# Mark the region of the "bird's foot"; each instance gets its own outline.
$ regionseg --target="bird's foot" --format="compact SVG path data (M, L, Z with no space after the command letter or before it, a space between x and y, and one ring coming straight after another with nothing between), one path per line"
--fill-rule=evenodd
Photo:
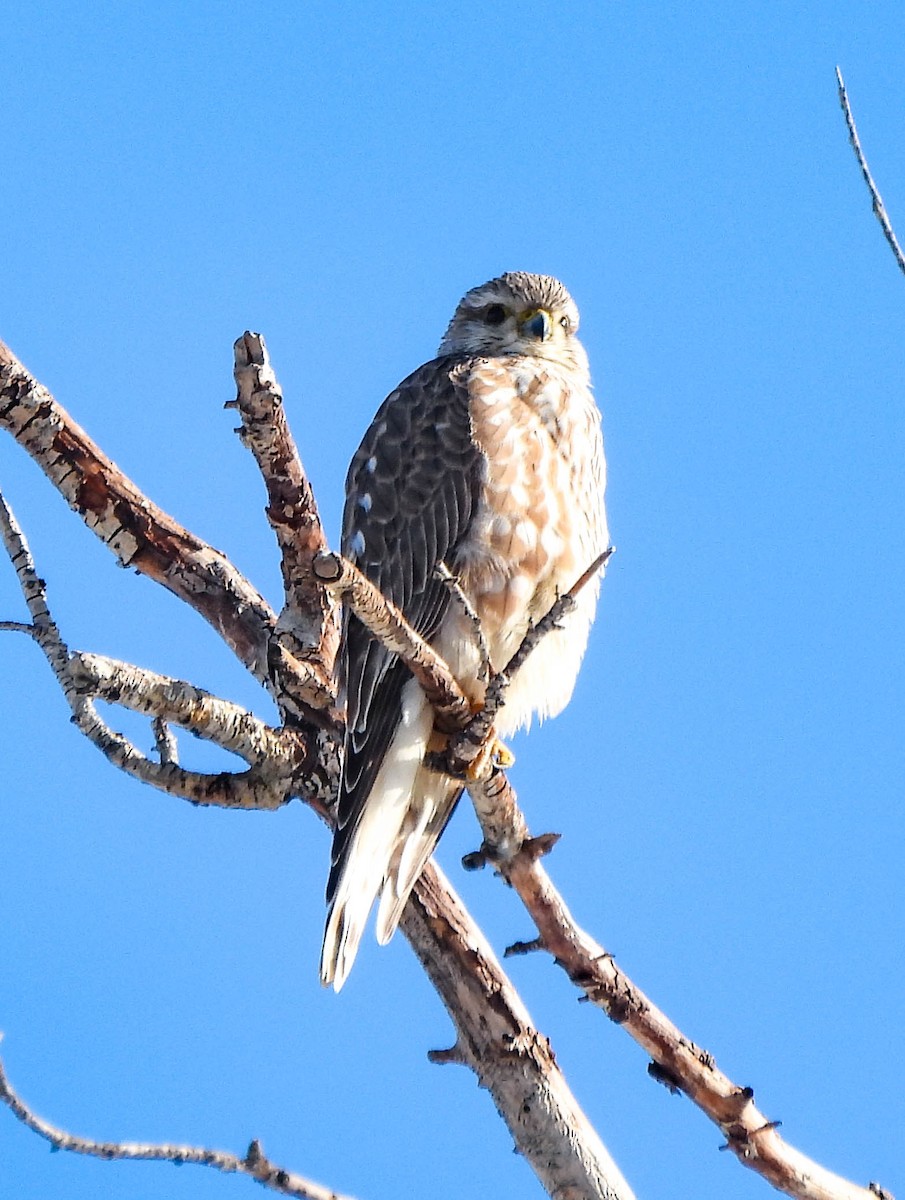
M516 758L512 750L501 740L496 737L492 751L492 757L494 764L501 769L505 770L514 765Z
M515 763L515 756L508 746L497 737L492 730L491 733L481 746L476 756L468 766L466 773L466 779L471 782L481 779L488 773L488 766L493 766L503 770L507 769Z

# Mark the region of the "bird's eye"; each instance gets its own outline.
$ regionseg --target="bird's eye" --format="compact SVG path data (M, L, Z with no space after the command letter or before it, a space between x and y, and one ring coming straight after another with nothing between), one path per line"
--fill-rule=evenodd
M559 322L561 326L567 333L571 331L571 319L567 316L563 316Z
M506 320L506 310L502 305L496 304L489 306L485 313L485 321L488 325L495 326L501 325Z

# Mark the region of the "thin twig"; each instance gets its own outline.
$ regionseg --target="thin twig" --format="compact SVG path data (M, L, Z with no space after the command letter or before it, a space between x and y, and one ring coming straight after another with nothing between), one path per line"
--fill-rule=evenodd
M442 561L435 569L435 574L449 590L454 602L468 623L479 657L479 666L476 673L479 680L484 681L489 679L492 669L489 650L480 619L478 615L463 589L458 579Z
M179 1165L192 1164L211 1167L223 1172L246 1175L277 1193L303 1200L352 1200L332 1190L273 1164L264 1154L258 1141L252 1141L244 1158L229 1152L184 1145L102 1142L72 1134L39 1117L14 1090L8 1081L2 1060L0 1060L0 1099L25 1126L49 1142L54 1149L110 1160L142 1160L167 1161Z
M860 141L840 68L836 66L836 75L839 99L844 114L850 141L866 184L870 193L873 211L882 228L885 237L895 257L901 271L905 274L905 256L898 242L881 196L869 169Z
M154 735L155 745L161 764L173 764L178 765L179 759L178 740L166 719L160 715L152 718L152 730Z
M446 753L447 764L451 773L457 776L467 773L490 735L495 717L504 704L506 692L512 680L542 639L559 626L563 618L574 609L578 594L607 564L616 548L611 546L598 556L568 590L557 599L545 615L527 631L521 643L503 669L492 676L486 691L483 706L451 741Z

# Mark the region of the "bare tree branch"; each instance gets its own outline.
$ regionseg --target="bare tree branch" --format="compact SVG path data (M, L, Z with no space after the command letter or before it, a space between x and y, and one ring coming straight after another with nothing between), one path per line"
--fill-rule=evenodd
M869 169L860 141L840 68L835 69L840 104L843 110L850 141L866 184L870 193L873 211L882 228L885 237L895 257L901 271L905 274L905 257L896 237L881 196Z
M442 725L452 729L460 729L472 714L472 707L448 666L432 647L412 629L399 610L349 561L338 554L326 552L314 559L313 568L316 575L337 599L344 599L358 618L380 642L401 658L420 684Z
M404 930L455 1022L459 1044L470 1049L460 1057L472 1067L491 1094L519 1149L550 1194L574 1200L633 1200L631 1192L571 1094L545 1039L536 1032L496 959L483 953L484 938L449 887L430 866L421 878L405 914ZM324 722L311 721L310 753L304 766L303 797L325 819L338 781L337 727L329 711ZM273 614L261 613L258 628L269 641L267 673L282 714L293 723L303 706L298 703L304 687L298 682L311 670L271 637ZM94 444L91 455L73 457L64 475L45 467L45 472L60 489L77 495L106 461ZM224 639L239 656L244 641L232 623L242 621L242 598L226 589L220 612ZM133 528L153 506L136 490L134 495L119 494L122 527ZM146 762L145 779L160 788L166 781L165 771L180 771L176 765ZM41 387L16 363L13 409L23 375L33 390ZM230 805L230 795L207 796L200 801ZM89 671L102 661L96 656L83 656L83 666ZM9 384L0 367L0 398ZM10 416L0 399L0 425ZM174 551L171 569L179 574L178 551ZM160 513L160 526L165 529L172 519ZM230 595L239 611L230 613ZM307 713L302 713L303 730L307 731ZM282 672L289 674L289 683L284 685ZM14 427L24 434L17 417Z
M716 1067L714 1057L687 1038L617 966L612 956L578 925L541 864L530 855L519 855L501 868L534 920L545 949L592 1002L598 1005L652 1056L652 1075L686 1094L723 1132L727 1146L742 1163L767 1179L774 1187L802 1200L869 1200L871 1191L833 1174L781 1139L775 1124L755 1107L753 1089L736 1085Z
M803 1200L868 1200L872 1192L835 1175L787 1144L777 1132L777 1123L769 1120L754 1106L752 1089L734 1084L716 1066L713 1057L685 1037L620 970L609 953L578 926L540 861L559 838L549 833L533 839L506 774L485 760L480 769L469 776L467 785L485 838L481 849L464 860L472 868L491 862L518 894L539 930L538 943L516 944L545 947L587 997L630 1033L652 1058L652 1076L688 1096L722 1130L727 1146L741 1161L780 1190ZM462 691L448 684L448 669L407 625L402 615L350 565L335 555L323 559L337 562L355 612L374 635L409 664L416 661L448 714ZM612 549L598 559L527 635L506 668L489 684L490 718L479 712L449 749L467 768L475 763L475 749L487 738L494 716L504 702L506 685L546 634L552 630L573 605L575 596L610 556Z
M121 562L165 586L206 619L259 681L267 683L267 646L275 615L265 600L223 554L196 537L149 501L42 387L0 341L0 427L7 429L40 467L69 504Z
M736 1086L717 1069L711 1055L694 1045L628 980L601 946L579 928L539 860L558 839L553 833L532 839L508 778L485 757L479 761L512 674L568 609L577 591L602 565L598 560L527 637L505 670L489 682L487 711L472 717L467 700L447 666L367 580L341 557L315 550L307 562L313 576L347 600L372 633L406 661L428 693L449 733L454 753L468 771L468 784L484 833L484 844L470 865L491 861L518 893L540 931L537 940L515 945L514 951L545 947L582 992L628 1030L652 1058L650 1074L672 1090L684 1092L723 1130L727 1148L776 1187L803 1200L864 1200L883 1193L877 1184L865 1189L837 1177L786 1144L754 1104L752 1088ZM552 1196L629 1198L632 1194L567 1089L547 1043L535 1030L489 947L435 867L429 866L417 885L402 925L457 1026L456 1046L432 1055L435 1061L466 1063L490 1090L517 1143ZM144 672L132 679L128 665L80 655L74 668L96 693L181 725L213 720L221 735L229 723L219 701L183 683ZM42 581L38 580L22 536L13 526L6 542L33 616L31 631L62 678L70 671L68 654L48 613ZM282 752L266 741L283 733L254 725L255 753ZM319 625L321 644L321 663L329 659L330 622ZM114 745L123 768L141 776L120 745ZM293 653L280 645L283 669L293 672ZM324 783L335 785L335 769L329 761L322 769ZM292 574L292 585L300 593L314 584ZM157 772L181 770L173 764L147 764ZM228 805L230 798L214 794L209 802ZM266 478L270 459L259 457ZM80 463L70 468L78 483ZM163 776L148 780L164 787Z
M634 1194L570 1091L548 1039L539 1034L521 1000L490 946L433 860L423 871L400 924L451 1016L457 1032L455 1048L430 1055L434 1062L457 1062L469 1066L492 1095L497 1108L512 1133L517 1149L527 1159L550 1196L567 1198L598 1197L602 1200L632 1200Z
M69 675L77 691L174 724L243 758L250 764L268 761L293 770L307 753L306 740L297 728L272 728L242 707L181 680L105 656L76 651L69 661Z
M178 745L178 740L163 716L153 716L152 721L152 728L154 735L156 749L161 763L171 763L178 764L179 760Z
M93 656L72 657L48 608L45 583L38 577L27 541L4 497L0 494L0 537L15 569L33 621L30 632L44 654L62 690L78 728L116 767L163 792L200 804L242 808L276 808L287 801L291 780L301 763L307 760L306 747L294 733L287 733L285 738L297 740L290 768L280 770L286 755L283 743L278 743L282 753L266 756L259 753L263 727L257 732L258 752L252 754L252 764L247 772L209 774L185 770L172 761L153 762L99 716L91 697L107 691L103 698L121 702L124 696L134 702L129 707L139 707L141 669ZM182 694L182 707L174 706L173 719L184 724L190 698ZM230 749L240 752L234 711ZM245 734L258 722L246 713ZM156 675L158 693L162 684L180 683ZM161 706L150 701L147 710L161 716ZM198 696L201 712L212 707L201 703L199 690L183 685ZM271 736L271 749L277 749L278 738ZM207 732L214 715L208 710ZM121 694L117 694L116 679L119 678Z
M69 1133L38 1116L14 1090L8 1080L2 1060L0 1060L0 1099L24 1125L49 1142L53 1148L108 1160L140 1160L167 1161L179 1165L192 1164L211 1167L223 1172L246 1175L277 1193L303 1200L352 1200L332 1190L279 1167L266 1158L257 1139L252 1141L244 1158L229 1152L182 1145L163 1144L100 1142Z
M242 419L239 437L254 455L268 493L267 517L274 531L280 551L285 603L277 624L277 639L291 655L309 665L313 673L311 704L325 709L334 701L333 666L339 642L339 610L312 573L312 559L328 548L317 505L286 419L281 392L262 336L248 331L234 344L237 399L229 405L238 409Z
M446 755L448 770L454 775L468 774L475 779L474 764L491 733L495 716L505 702L505 695L511 681L541 640L561 623L562 619L574 609L579 592L589 583L606 564L615 551L615 547L609 547L592 563L566 592L556 600L549 610L526 634L522 642L504 668L490 679L483 706L450 742ZM489 766L477 776L487 778L489 773Z

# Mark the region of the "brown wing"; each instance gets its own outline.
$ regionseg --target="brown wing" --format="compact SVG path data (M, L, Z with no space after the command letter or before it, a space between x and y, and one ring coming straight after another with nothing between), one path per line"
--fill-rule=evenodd
M455 569L457 550L466 536L477 505L484 469L484 457L472 438L467 387L459 381L463 369L450 358L441 358L426 364L400 384L380 408L350 466L347 479L342 542L343 552L400 608L414 629L428 640L436 633L450 601L449 590L434 574L440 561ZM401 717L401 692L410 672L347 611L341 660L347 703L347 727L344 764L327 891L328 903L336 891L346 851Z

